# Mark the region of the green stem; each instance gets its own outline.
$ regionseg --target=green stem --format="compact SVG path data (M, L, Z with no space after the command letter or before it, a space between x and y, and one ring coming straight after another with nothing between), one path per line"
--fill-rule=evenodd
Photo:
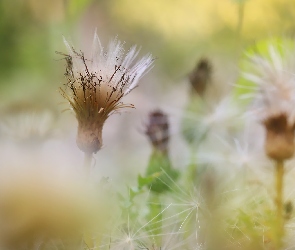
M244 20L245 3L244 2L240 2L239 4L238 2L238 17L236 31L236 37L237 45L236 43L237 49L237 53L239 57L241 47L242 45L242 31Z
M238 3L238 15L237 30L237 35L238 39L240 38L242 31L243 24L244 18L244 3L242 2L240 3Z
M149 201L150 199L149 207L150 211L149 218L148 218L150 221L150 225L148 228L149 233L151 234L154 240L154 242L157 246L161 246L161 242L162 238L161 233L162 235L162 208L160 196L158 194L156 195L151 195Z
M283 186L284 166L284 162L282 161L277 161L276 164L276 200L275 200L277 212L277 229L276 227L277 233L277 244L279 250L282 246L282 240L284 233L284 227L283 208Z

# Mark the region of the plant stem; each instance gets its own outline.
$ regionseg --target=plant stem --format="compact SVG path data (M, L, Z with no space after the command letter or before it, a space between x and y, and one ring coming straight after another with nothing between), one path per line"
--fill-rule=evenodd
M86 172L87 170L87 174L89 172L91 168L92 156L94 154L90 153L85 153L84 156L84 168Z
M244 20L245 5L244 1L236 3L238 4L238 17L236 31L236 51L238 58L240 55L240 54L242 46L242 31Z
M149 209L150 209L149 219L151 223L149 226L148 231L152 236L157 246L161 246L162 234L162 220L163 220L161 200L159 195L151 195L149 201L150 199Z
M282 161L277 161L276 164L276 200L275 200L277 212L277 234L278 240L277 238L278 245L278 249L280 249L282 245L282 238L284 234L284 227L283 208L283 186L284 166L284 162Z
M245 3L243 2L239 3L238 4L238 19L236 31L237 35L237 37L239 40L242 32L243 23L244 19L244 9Z

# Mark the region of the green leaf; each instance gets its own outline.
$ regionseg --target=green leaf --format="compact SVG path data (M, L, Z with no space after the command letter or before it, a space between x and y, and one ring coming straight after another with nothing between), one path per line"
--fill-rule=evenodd
M142 177L141 175L138 175L138 187L140 188L144 188L142 187L150 185L156 178L158 178L162 173L160 172L157 172L153 173L153 174L146 177Z
M129 197L130 201L134 201L133 200L138 194L142 193L142 190L137 187L129 187Z
M148 186L151 190L152 191L159 193L161 193L170 189L174 185L173 181L177 179L179 174L176 170L172 168L171 163L168 156L167 155L162 153L155 150L151 155L150 157L148 166L146 171L146 175L149 179L149 177L153 177L153 178L152 182L148 184Z

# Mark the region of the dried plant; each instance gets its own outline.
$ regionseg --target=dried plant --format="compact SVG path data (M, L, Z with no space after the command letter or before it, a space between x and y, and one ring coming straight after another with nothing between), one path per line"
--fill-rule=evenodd
M201 96L203 96L206 90L207 86L211 80L212 71L212 67L210 62L209 60L205 58L201 58L197 63L194 69L189 75L189 80L191 84L192 93L195 93Z
M150 69L154 60L151 55L146 55L135 63L134 62L139 52L134 45L125 55L122 43L116 39L110 42L107 51L104 50L96 33L95 32L93 43L92 55L90 59L86 59L83 52L78 52L64 39L69 54L65 56L67 63L65 75L67 79L66 87L70 89L69 91L61 88L61 92L64 97L70 104L76 115L78 123L77 145L88 157L100 150L103 144L102 137L102 131L104 123L110 115L124 108L133 108L133 104L124 104L121 99L133 90L137 85L142 76Z
M294 50L289 52L288 47L283 45L280 49L276 48L271 44L268 45L268 57L257 54L250 56L251 63L256 72L252 73L247 73L243 75L256 84L256 90L254 94L254 112L263 124L266 130L265 149L266 155L275 162L276 170L276 184L275 182L276 196L275 201L277 212L277 229L275 243L277 249L281 248L283 243L282 241L284 234L283 196L284 162L294 156L294 139L295 119L294 115L295 97L295 80L294 76L291 72L294 67Z

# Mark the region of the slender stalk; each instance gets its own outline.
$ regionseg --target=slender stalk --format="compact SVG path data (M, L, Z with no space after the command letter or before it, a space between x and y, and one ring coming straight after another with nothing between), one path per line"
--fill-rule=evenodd
M238 4L238 18L236 31L237 35L237 37L239 40L242 32L243 23L244 19L244 9L245 3L243 2L239 3Z
M284 233L284 227L283 208L283 186L284 166L284 162L282 161L277 161L276 164L276 198L275 200L277 212L277 229L276 227L277 233L277 240L278 248L279 250L282 246L282 240Z
M242 44L242 30L244 21L245 3L243 2L239 2L238 5L238 17L236 31L236 46L237 54L239 57L240 53Z
M196 181L197 173L197 162L195 154L196 154L196 147L194 146L193 145L190 151L190 162L187 171L187 176L188 184L194 183Z
M84 167L85 171L89 172L91 168L92 156L94 155L91 153L85 153L84 156Z
M163 218L162 211L163 213L160 197L159 195L151 195L149 200L150 200L149 208L150 210L149 218L148 218L150 221L151 222L148 228L149 235L150 234L153 238L153 239L157 246L161 246L162 236L162 222Z

